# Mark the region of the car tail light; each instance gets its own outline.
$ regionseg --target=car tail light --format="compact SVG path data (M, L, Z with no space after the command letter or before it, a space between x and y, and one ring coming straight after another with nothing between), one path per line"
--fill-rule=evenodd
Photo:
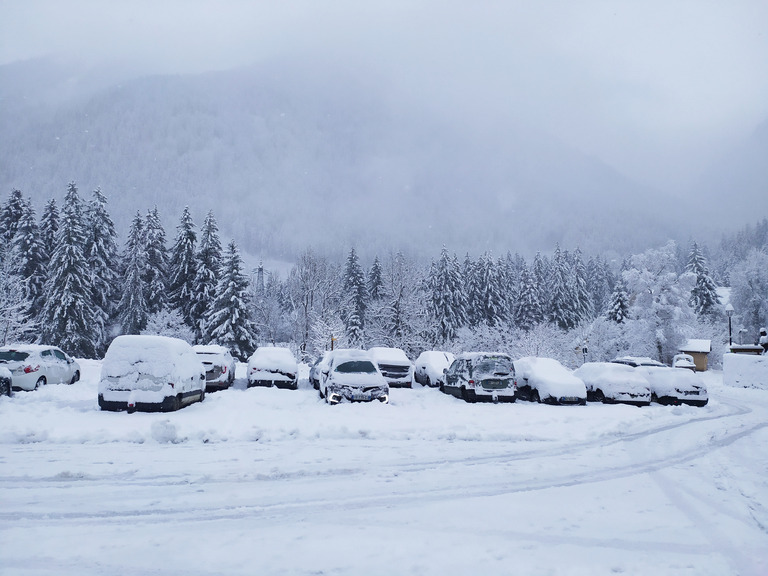
M39 369L39 365L34 366L28 365L23 368L24 373L27 374L38 371Z
M468 380L468 384L470 385L474 385L475 383L473 379L469 379L471 380Z

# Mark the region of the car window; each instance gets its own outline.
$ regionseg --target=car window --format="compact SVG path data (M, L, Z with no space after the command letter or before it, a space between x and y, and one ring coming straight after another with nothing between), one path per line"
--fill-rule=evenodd
M51 350L43 350L41 353L41 357L48 359L50 359L53 355Z
M66 362L67 361L67 357L66 356L62 351L58 350L54 350L52 351L56 358L58 359Z
M28 358L29 354L30 353L13 350L7 351L0 351L0 362L17 361L22 361Z
M339 364L335 369L336 372L343 373L376 373L376 368L370 361L364 360L358 361L349 361Z
M497 357L488 357L480 359L475 365L473 372L476 374L485 374L499 376L507 376L514 372L512 361L510 359L499 356Z

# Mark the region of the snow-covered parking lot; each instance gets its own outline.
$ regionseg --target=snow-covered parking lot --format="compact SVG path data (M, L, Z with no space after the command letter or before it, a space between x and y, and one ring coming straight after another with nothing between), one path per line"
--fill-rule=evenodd
M431 389L393 389L390 404L325 405L304 380L298 391L257 388L247 389L241 377L233 389L207 395L206 400L169 415L98 412L96 399L99 362L82 360L83 378L75 386L58 385L0 400L0 575L200 575L239 574L376 575L613 574L768 575L768 391L723 387L720 373L705 374L711 400L705 408L625 405L550 406L527 403L470 405Z

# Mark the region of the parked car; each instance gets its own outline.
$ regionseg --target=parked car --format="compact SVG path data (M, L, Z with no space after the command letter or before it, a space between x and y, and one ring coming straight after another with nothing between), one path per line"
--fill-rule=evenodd
M444 384L444 372L449 367L456 358L451 352L433 351L425 351L420 354L415 363L414 374L414 380L424 386L434 387L438 387Z
M320 383L323 377L323 371L327 369L330 351L326 351L314 362L310 369L309 376L309 381L315 390L320 390Z
M446 371L445 376L445 381L440 390L469 402L483 401L502 402L514 402L516 397L517 382L514 364L511 357L504 353L492 352L461 353Z
M517 397L534 402L543 402L549 404L573 404L586 405L587 394L584 382L556 360L549 358L525 357L514 361L518 385L517 390Z
M636 368L649 382L651 394L651 400L663 404L686 404L696 406L705 406L708 402L708 393L704 384L695 372L695 364L693 371L689 369L668 367L662 363L646 357L636 357L627 356L613 360ZM681 356L687 356L693 361L692 357L688 355Z
M264 346L257 349L248 360L248 387L255 386L275 386L281 388L298 389L298 362L289 348Z
M337 404L343 401L358 402L378 400L383 403L389 403L389 385L378 369L369 353L363 350L347 349L338 349L329 353L327 361L328 365L324 372L320 385L319 393L329 404Z
M236 366L236 361L229 350L226 347L218 345L194 345L193 349L204 366L206 373L206 391L229 388L234 382Z
M648 406L651 400L650 385L647 379L632 367L626 364L610 362L590 362L584 364L574 371L574 375L581 379L585 383L588 401L608 403L625 403L640 406Z
M694 372L697 370L693 356L686 354L683 353L675 355L673 358L672 365L673 368L682 368L690 370Z
M205 398L206 382L205 368L192 348L185 340L163 336L145 335L121 335L112 341L103 360L98 391L98 403L101 410L120 411L174 411L198 400L202 402Z
M407 357L404 351L398 348L378 347L373 347L368 350L374 362L390 387L400 387L411 388L412 386L414 369L413 364Z
M12 386L14 390L34 390L45 384L55 384L60 383L73 384L80 379L80 366L76 361L56 346L25 344L0 347L0 365L4 366L12 373Z
M12 374L8 369L4 367L0 367L0 396L4 395L8 396L12 396Z

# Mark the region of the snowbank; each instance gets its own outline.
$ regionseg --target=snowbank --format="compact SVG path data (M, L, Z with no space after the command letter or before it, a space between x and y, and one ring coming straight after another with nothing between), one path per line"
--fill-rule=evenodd
M768 389L768 356L762 355L762 356L728 353L723 356L723 383L728 386Z

